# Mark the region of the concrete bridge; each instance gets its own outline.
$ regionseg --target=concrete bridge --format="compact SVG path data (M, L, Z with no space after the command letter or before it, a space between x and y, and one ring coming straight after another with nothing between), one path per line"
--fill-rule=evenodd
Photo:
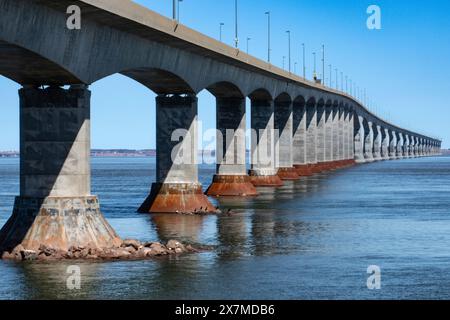
M0 233L0 249L5 250L21 244L26 248L35 249L43 244L64 250L75 244L103 248L121 241L101 214L97 198L90 193L90 84L117 73L130 77L156 93L157 141L157 178L139 212L215 212L207 196L257 196L257 186L276 187L289 180L358 163L435 155L439 153L441 142L387 122L368 111L361 102L346 94L305 80L199 33L129 1L120 0L1 0L0 5L0 73L20 84L20 194L16 199L12 216ZM198 180L197 155L197 94L205 88L216 97L217 128L222 134L217 137L217 171L205 195ZM66 26L68 15L66 11L71 4L81 7L81 30L69 30ZM251 117L252 136L251 167L246 166L245 117ZM181 147L184 161L174 162L173 151ZM183 128L184 135L173 141L173 132ZM246 97L251 100L251 115L246 114Z

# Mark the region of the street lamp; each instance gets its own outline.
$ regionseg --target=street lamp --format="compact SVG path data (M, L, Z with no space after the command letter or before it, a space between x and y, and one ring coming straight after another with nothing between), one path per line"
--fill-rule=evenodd
M344 80L343 72L341 72L341 91L344 91L344 83L343 78Z
M249 41L252 39L249 37L248 36L246 40L247 42L246 41L247 49L247 54L249 54Z
M317 78L316 69L316 52L313 52L313 59L314 63L313 67L314 65L313 72L313 79L315 80Z
M173 0L173 20L176 20L177 18L177 13L176 9L177 5L177 0Z
M222 43L222 29L224 25L224 24L222 21L220 24L220 34L219 38Z
M289 30L285 32L288 34L288 60L289 72L291 72L291 36L290 38L291 32Z
M176 0L177 2L177 11L176 9L177 13L177 22L181 21L180 20L180 2L184 1L182 0Z
M285 70L285 62L286 56L283 56L283 70Z
M270 38L271 20L270 11L265 12L266 16L267 14L268 20L268 63L270 63L271 47L271 36Z
M297 68L297 62L294 62L294 74L296 74Z

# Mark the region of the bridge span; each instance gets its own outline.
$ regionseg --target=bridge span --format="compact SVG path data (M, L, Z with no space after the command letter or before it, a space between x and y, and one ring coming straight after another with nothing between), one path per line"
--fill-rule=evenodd
M294 180L327 170L332 170L358 163L438 155L442 141L401 128L378 117L350 95L306 80L246 54L159 15L130 1L118 0L1 0L0 5L0 73L20 84L20 194L16 199L12 216L0 232L0 249L8 250L19 244L34 250L42 244L65 250L73 245L80 246L106 247L121 241L101 214L97 198L90 193L90 96L89 85L112 74L120 73L137 81L157 94L156 102L157 178L139 211L149 213L216 212L207 196L258 196L257 187L277 187L283 185L283 180ZM205 88L216 97L216 127L223 134L217 137L217 172L205 194L198 180L197 151L197 94ZM66 27L67 9L71 4L81 7L82 26L80 30L70 30ZM246 161L246 146L245 137L247 116L251 117L252 141L250 169ZM181 147L184 161L174 161L173 151ZM181 128L184 135L173 141L173 133ZM246 114L246 98L251 100L251 114Z

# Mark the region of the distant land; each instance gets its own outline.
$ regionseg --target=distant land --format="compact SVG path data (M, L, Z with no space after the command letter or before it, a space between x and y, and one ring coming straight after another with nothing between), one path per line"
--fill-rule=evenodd
M156 150L154 149L135 150L131 149L91 149L91 157L156 157ZM18 158L20 155L18 151L0 151L0 158ZM206 156L215 156L215 151L207 150L199 151L200 157L203 153ZM444 149L440 151L444 155L450 156L450 149ZM249 152L247 149L247 155Z

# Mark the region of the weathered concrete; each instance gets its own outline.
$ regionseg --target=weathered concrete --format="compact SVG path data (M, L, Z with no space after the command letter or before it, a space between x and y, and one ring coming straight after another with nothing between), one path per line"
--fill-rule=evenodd
M156 167L156 176L157 182L153 184L149 195L138 211L142 213L212 213L217 211L203 193L201 185L198 180L198 150L197 97L192 95L159 95L156 99L156 146L157 150Z
M283 94L275 99L275 129L278 133L278 137L276 140L276 145L275 150L278 157L277 165L278 169L278 176L283 180L298 180L299 177L294 167L293 158L293 103L288 94Z
M332 143L333 157L333 161L339 161L339 151L340 153L339 146L339 108L338 104L334 104L333 106L332 125L332 138L333 142Z
M390 141L389 130L385 128L381 128L381 133L382 137L381 144L381 158L384 160L389 160L389 149Z
M375 161L379 161L382 160L381 152L382 144L382 139L381 126L377 125L375 126L374 135L374 147L373 145L374 151L373 156Z
M364 143L364 154L365 162L373 162L374 160L373 153L374 155L374 140L373 123L370 121L364 121L365 134Z
M275 134L276 134L274 126L274 101L267 99L253 98L251 101L251 125L252 129L251 146L251 152L252 168L250 171L251 182L256 186L271 186L275 187L283 185L282 180L277 176L278 170L276 165L275 150Z
M404 139L405 139L403 149L403 156L406 158L410 158L410 139L409 135L405 134Z
M397 159L397 154L396 150L397 146L397 135L395 131L389 131L390 146L389 147L389 156L391 160L393 160Z
M293 145L293 150L294 158L293 156L294 166L296 168L298 176L308 176L312 174L309 169L306 157L307 140L306 129L307 118L306 113L306 103L304 99L296 99L293 104L293 126L294 130Z
M311 101L307 103L306 112L306 160L308 165L313 173L316 173L315 169L317 164L317 152L316 148L317 140L317 105L315 101Z
M330 102L326 104L325 115L325 161L328 162L332 162L333 160L333 111L331 102ZM353 141L353 137L351 137L352 142Z
M216 126L218 133L216 137L216 156L217 160L216 169L217 174L213 177L213 181L205 194L216 197L223 196L255 196L258 194L256 189L251 182L250 178L247 174L246 161L246 143L245 139L246 129L246 119L245 98L241 97L216 97Z
M59 250L66 250L74 245L83 245L93 247L108 247L115 244L120 244L120 239L101 214L97 198L90 194L90 91L83 86L72 86L69 90L51 86L45 89L30 87L19 90L20 102L20 196L16 198L13 214L0 232L0 251L9 251L20 244L27 250L36 250L43 244Z
M403 138L403 134L399 132L396 132L397 136L397 140L396 153L397 159L402 159L403 157L403 145L404 141Z
M338 113L338 141L338 145L339 147L338 152L338 156L337 161L341 161L345 159L344 152L344 108L342 104L339 106Z
M326 153L326 113L324 101L320 101L317 106L317 124L316 131L317 129L316 149L317 164L320 166L322 170L326 168L323 166L327 163Z
M354 135L355 133L354 140L354 150L355 162L358 163L363 163L365 162L364 151L365 137L364 118L361 116L357 116L357 114L354 118L354 129L355 127Z

